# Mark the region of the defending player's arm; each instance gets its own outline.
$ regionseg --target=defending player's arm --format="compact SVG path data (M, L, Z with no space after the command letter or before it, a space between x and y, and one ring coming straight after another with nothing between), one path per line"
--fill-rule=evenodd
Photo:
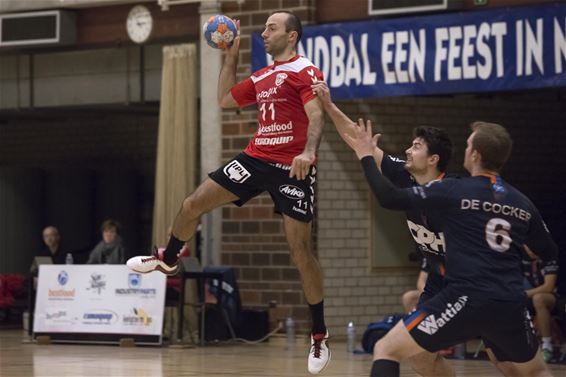
M229 108L238 107L239 104L232 95L231 90L236 84L236 75L238 62L240 37L236 36L231 46L226 49L225 59L220 72L217 89L217 94L219 106L222 108ZM236 19L236 26L239 31L240 25L240 21Z
M417 282L416 287L419 291L423 292L426 285L426 283L428 276L428 272L424 271L426 270L421 270L419 273L418 279Z
M372 154L375 144L375 139L372 135L371 125L367 125L359 127L354 127L351 134L344 135L348 143L356 153L361 162L368 182L375 196L382 207L390 209L406 210L414 207L413 206L409 192L405 190L396 188L387 178L382 175L377 166Z
M307 139L304 151L293 159L289 176L291 177L295 177L299 180L305 179L309 172L310 166L315 162L317 149L320 143L324 122L324 117L321 103L316 97L306 103L304 106L305 112L309 121L307 133Z
M321 100L324 109L331 119L335 126L339 134L346 143L349 142L345 135L353 136L353 132L356 126L357 125L333 103L328 86L324 81L319 81L312 85L313 90ZM379 169L381 169L381 164L383 157L383 151L376 145L372 154ZM358 123L359 127L363 125L363 120L359 118ZM372 122L368 120L370 126Z

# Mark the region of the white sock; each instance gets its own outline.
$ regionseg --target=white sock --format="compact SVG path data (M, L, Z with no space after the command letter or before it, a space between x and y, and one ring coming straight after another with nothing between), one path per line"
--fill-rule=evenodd
M543 350L547 350L552 351L553 348L551 342L552 338L550 337L542 337L542 348Z

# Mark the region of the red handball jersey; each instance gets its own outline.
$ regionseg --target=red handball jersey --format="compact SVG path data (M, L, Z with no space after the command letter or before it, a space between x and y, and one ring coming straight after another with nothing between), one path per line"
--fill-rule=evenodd
M258 108L258 128L244 152L248 155L265 161L291 165L293 158L303 152L307 139L307 133L309 121L304 109L304 105L316 97L311 88L312 83L323 79L322 73L307 58L297 55L291 59L283 62L277 62L256 72L249 78L235 85L231 90L231 94L240 107L245 107L257 102Z

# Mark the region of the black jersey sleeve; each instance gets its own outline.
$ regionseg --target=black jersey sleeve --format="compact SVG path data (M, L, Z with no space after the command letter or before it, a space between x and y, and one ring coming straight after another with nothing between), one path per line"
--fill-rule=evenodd
M445 184L445 181L433 181L425 186L415 186L410 188L402 189L396 188L377 168L375 161L372 156L366 156L361 161L367 180L375 196L382 207L394 210L407 210L416 208L420 208L424 209L431 208L437 209L446 208L452 204L449 194L452 182Z
M412 208L412 203L408 191L396 188L378 169L373 156L367 156L360 160L367 180L370 187L381 206L388 209L393 209L404 210Z
M529 223L528 237L526 241L527 246L544 261L548 263L558 259L558 248L551 236L540 214L533 204L531 207L531 214L532 216Z
M383 175L389 179L392 183L398 187L408 187L412 186L413 182L410 174L405 168L405 161L399 159L387 154L384 154L382 159L380 168Z
M427 261L426 257L423 257L422 262L421 260L421 265L420 270L424 272L429 273L430 268L429 267L429 263Z
M549 261L542 261L541 264L540 269L541 273L543 276L550 275L558 275L559 270L559 266L557 260L551 260Z

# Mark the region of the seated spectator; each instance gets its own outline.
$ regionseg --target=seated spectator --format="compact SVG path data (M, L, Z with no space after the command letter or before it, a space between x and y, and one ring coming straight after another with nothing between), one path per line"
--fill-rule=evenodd
M419 275L417 281L416 286L417 290L411 290L404 293L402 297L402 301L405 312L408 313L414 310L424 289L428 275L427 268L427 263L425 258L423 258Z
M61 250L60 243L60 234L57 228L53 226L47 226L43 231L43 239L44 245L41 249L35 256L44 256L51 257L54 264L65 264L66 253Z
M88 259L87 264L121 264L125 263L125 257L126 253L122 244L122 240L119 234L120 230L120 224L116 221L112 219L108 219L103 222L101 226L102 239L91 252Z
M529 300L528 306L530 311L535 317L535 324L542 338L542 354L545 361L548 362L553 358L553 352L551 326L551 313L556 304L556 300L555 289L558 271L558 265L556 261L553 261L545 263L541 260L525 245L524 248L525 252L522 263L523 267L523 272L525 277L526 293Z

